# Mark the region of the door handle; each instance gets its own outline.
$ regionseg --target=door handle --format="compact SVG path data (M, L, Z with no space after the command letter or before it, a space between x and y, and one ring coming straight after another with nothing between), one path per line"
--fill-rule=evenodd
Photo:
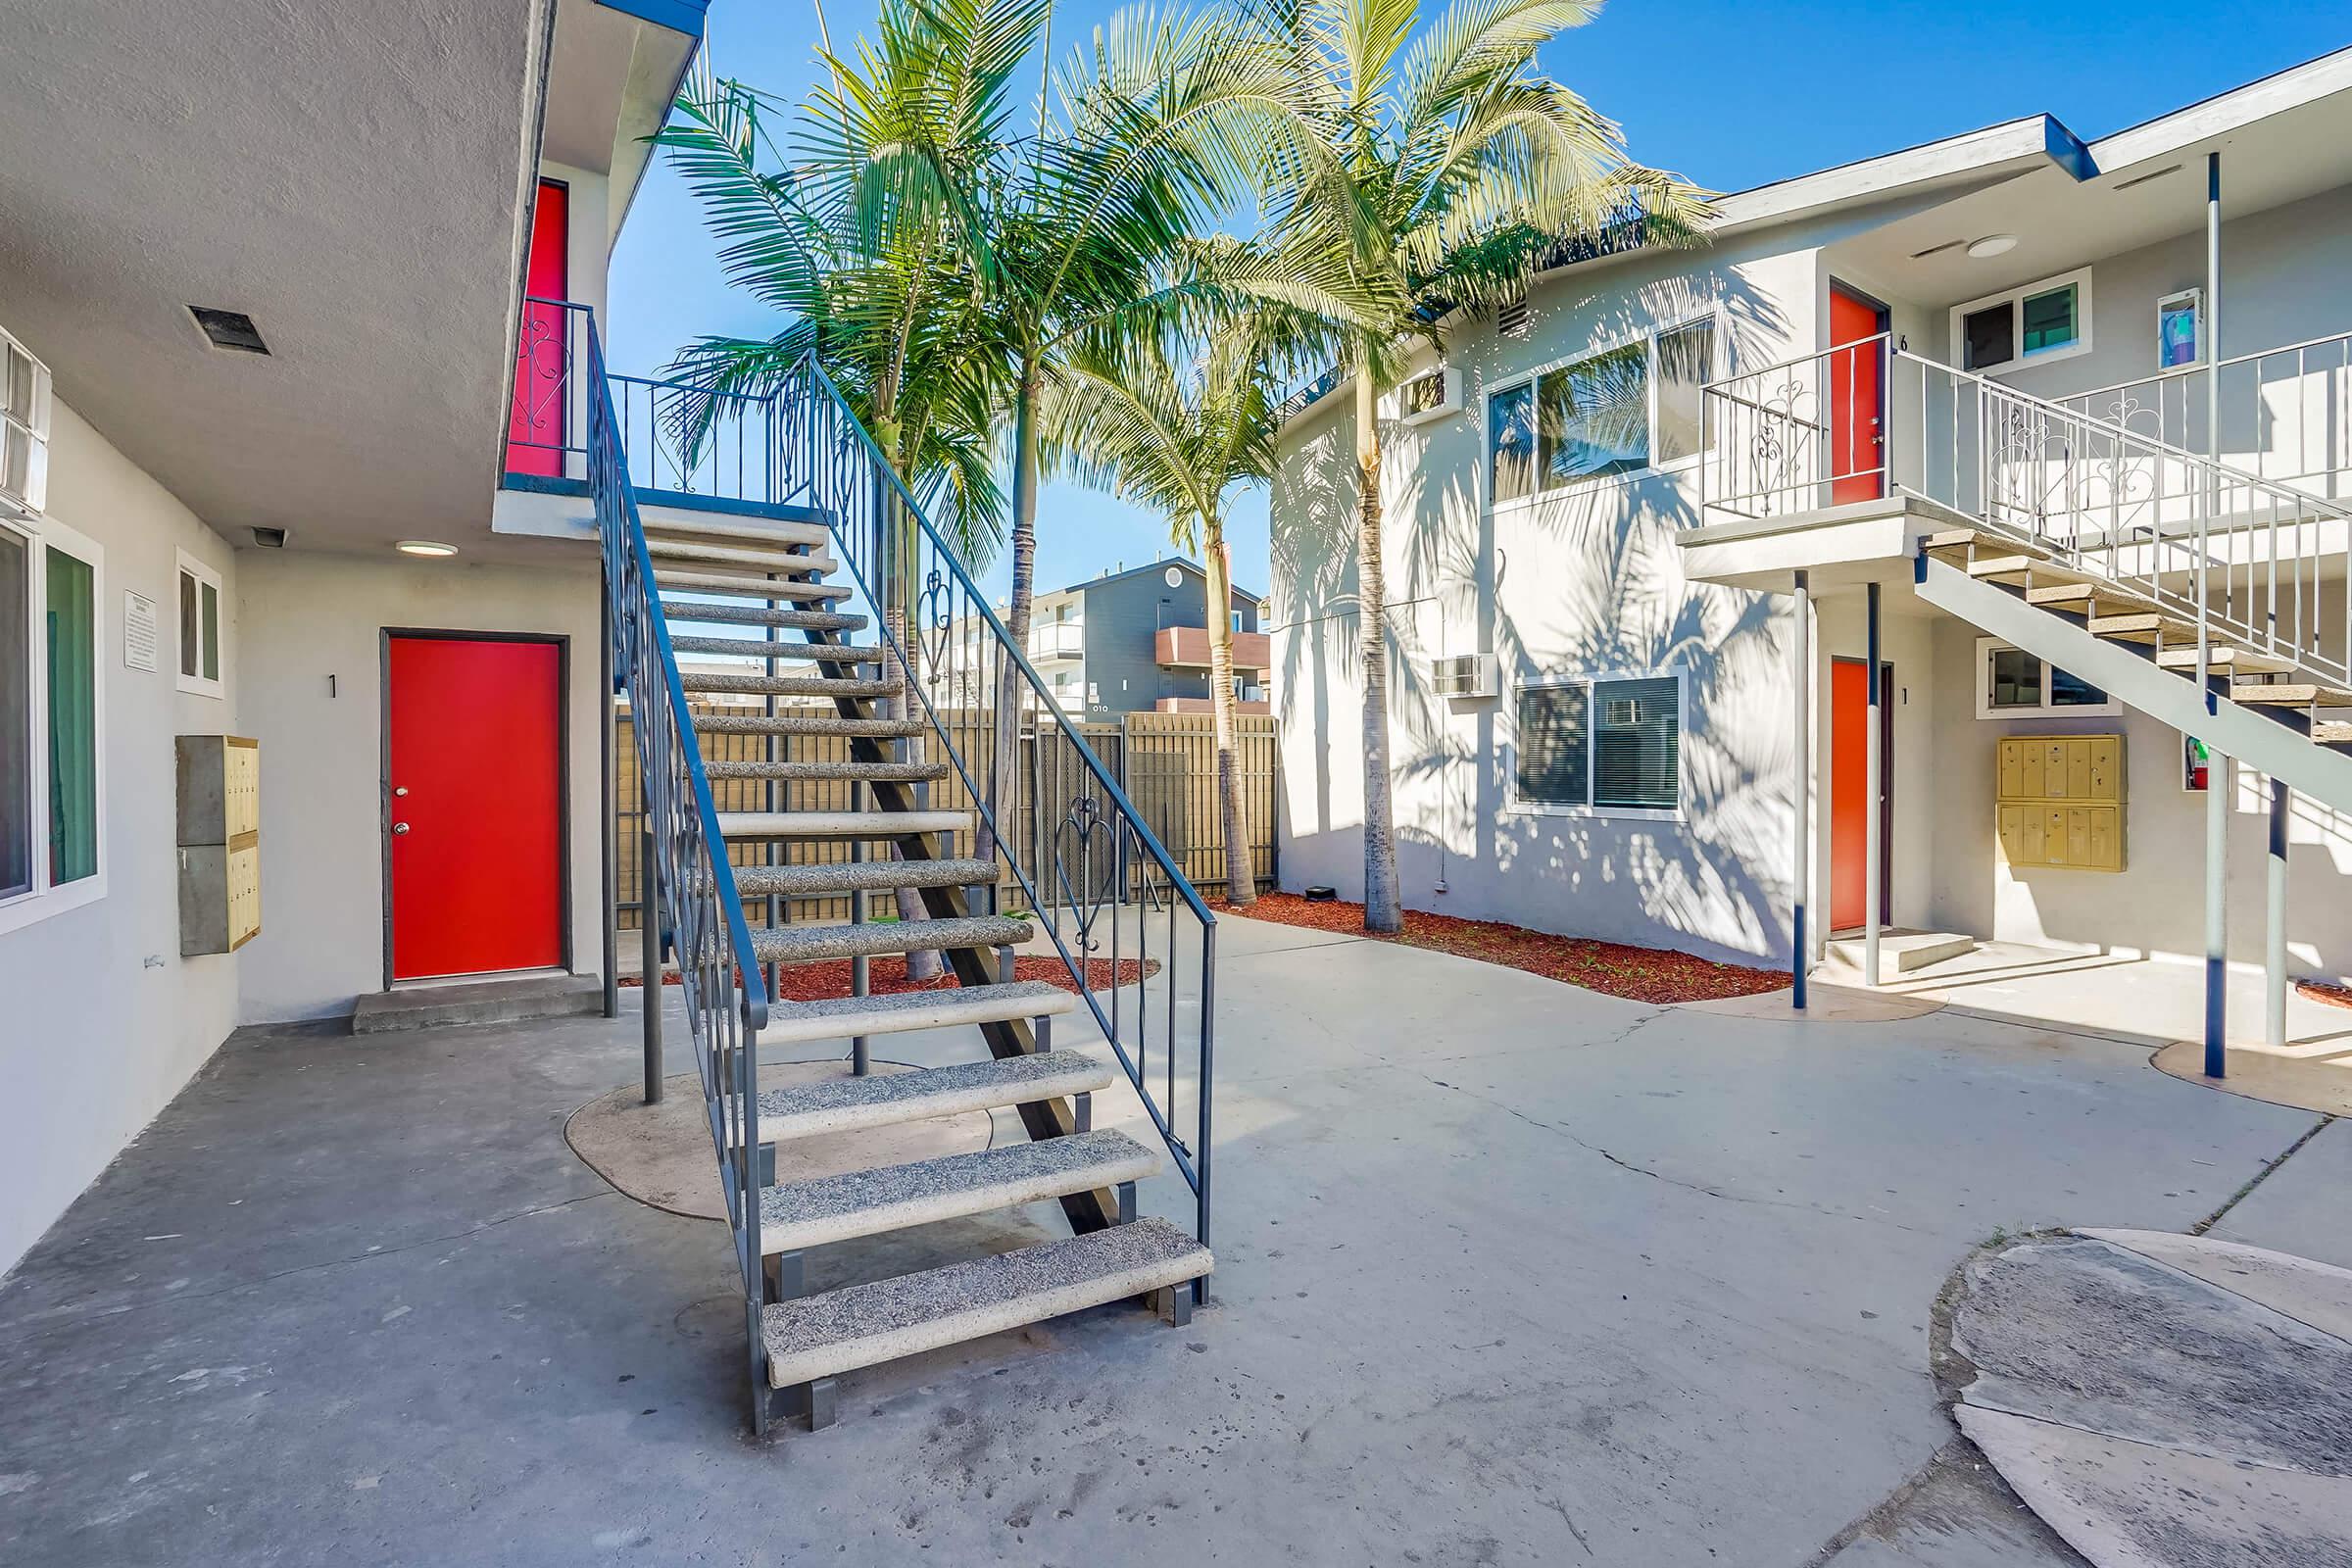
M406 835L411 831L410 824L405 821L397 821L392 824L391 831L396 835Z

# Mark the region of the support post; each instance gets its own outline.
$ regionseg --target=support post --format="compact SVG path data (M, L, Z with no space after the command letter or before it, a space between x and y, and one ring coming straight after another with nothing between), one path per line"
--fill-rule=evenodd
M1884 759L1882 742L1883 695L1881 645L1881 585L1874 581L1867 585L1867 676L1865 843L1865 985L1874 988L1880 984L1883 840Z
M653 791L648 788L641 803L645 809L646 827L640 836L639 853L638 901L641 934L641 976L643 1003L643 1056L644 1103L661 1103L663 1087L662 1022L663 977L658 891L658 868L653 824L655 820Z
M600 564L600 633L598 701L600 706L600 794L601 955L604 986L603 1014L608 1020L618 1015L617 936L617 832L615 762L616 738L614 658L610 563Z
M863 956L854 956L851 960L853 997L865 998L870 994L869 958ZM860 1035L852 1039L853 1076L863 1077L870 1073L870 1038ZM868 891L859 887L850 890L852 925L863 925L868 919ZM853 781L851 788L851 808L854 813L866 810L868 797L863 781ZM866 845L862 837L853 837L850 846L852 863L862 863L867 859Z
M2265 965L2266 1041L2275 1051L2286 1045L2287 961L2286 911L2288 832L2291 807L2291 790L2282 780L2272 778L2266 889L2267 922Z
M1792 1004L1800 1012L1808 1006L1809 948L1807 921L1811 864L1810 840L1810 811L1812 789L1810 715L1810 625L1812 606L1807 571L1794 572L1793 694L1794 715L1793 864L1791 944Z
M2210 526L2219 503L2220 429L2219 376L2221 173L2219 149L2208 153L2206 342L2200 346L2205 357L2209 457L2205 493L2195 528L2194 589L2197 617L2196 684L2207 714L2219 710L2212 684L2209 619ZM2204 1073L2216 1079L2226 1076L2227 988L2227 921L2226 865L2230 763L2208 737L2205 864L2205 923L2206 951L2204 1041Z

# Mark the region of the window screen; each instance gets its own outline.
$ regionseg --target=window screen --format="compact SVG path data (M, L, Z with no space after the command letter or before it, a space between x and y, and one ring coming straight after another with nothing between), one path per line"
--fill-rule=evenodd
M92 566L51 544L45 551L48 671L50 883L59 885L95 875L97 869L96 710L95 677L96 628L95 575Z
M0 528L0 898L25 892L31 885L31 738L30 545L22 535Z
M1520 800L1529 804L1584 806L1588 804L1588 690L1582 685L1521 688L1517 706L1517 793Z
M1535 390L1531 384L1524 384L1494 395L1490 402L1490 443L1492 469L1492 500L1497 502L1517 499L1533 493L1536 450L1534 415Z
M1539 465L1543 485L1547 489L1581 477L1621 472L1645 466L1649 460L1647 345L1636 342L1544 373L1538 383Z
M1702 386L1712 377L1713 323L1700 321L1660 335L1657 341L1657 383L1656 457L1662 462L1696 454L1703 446Z
M2030 354L2066 346L2076 341L2079 334L2077 322L2077 289L2070 285L2025 298L2020 307L2023 331L2023 352Z
M1970 314L1962 318L1967 368L1976 369L2003 365L2016 357L2014 305L2006 301Z
M1592 805L1604 808L1675 808L1679 800L1679 731L1680 680L1673 676L1595 682L1592 688L1594 749L1592 770Z

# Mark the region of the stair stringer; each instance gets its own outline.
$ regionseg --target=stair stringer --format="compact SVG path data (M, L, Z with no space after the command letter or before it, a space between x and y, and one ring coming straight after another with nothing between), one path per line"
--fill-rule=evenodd
M2024 599L1942 562L1922 558L1915 587L1921 599L2102 689L2121 702L2168 725L2205 741L2222 754L2337 810L2352 810L2352 758L2327 748L2278 720L2215 693L2210 714L2193 679L2163 669L2137 648L2100 638L2070 618L2027 604Z

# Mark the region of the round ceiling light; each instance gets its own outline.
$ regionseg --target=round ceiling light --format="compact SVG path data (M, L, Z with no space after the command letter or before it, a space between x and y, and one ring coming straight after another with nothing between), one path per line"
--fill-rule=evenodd
M1973 259L1989 259L2003 255L2014 249L2019 242L2017 235L2003 233L1984 236L1970 242L1967 247L1967 254Z
M396 548L401 553L416 557L443 558L454 556L457 552L456 547L435 541L416 539L398 541Z

